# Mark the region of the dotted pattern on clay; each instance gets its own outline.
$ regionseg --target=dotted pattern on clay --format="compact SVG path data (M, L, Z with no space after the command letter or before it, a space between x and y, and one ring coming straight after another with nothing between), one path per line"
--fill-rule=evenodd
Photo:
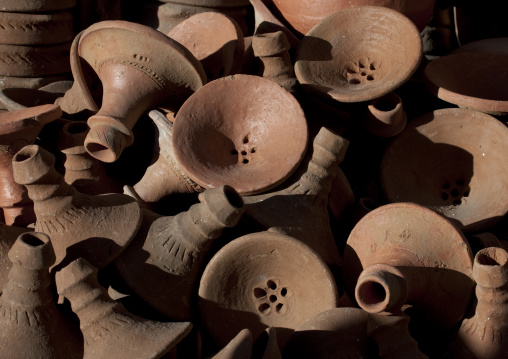
M290 288L281 285L277 279L270 279L265 283L261 284L253 289L253 296L257 310L261 315L266 316L272 315L283 316L288 312L289 306L288 299L292 297L292 292Z
M379 61L371 61L368 57L362 56L358 60L350 62L347 64L343 73L344 77L349 84L356 85L363 83L368 83L376 80L377 76L376 72L378 71L381 65Z
M448 204L450 203L455 206L462 204L465 200L463 199L468 197L470 193L470 188L468 184L463 179L459 179L455 181L446 181L443 185L441 189L441 199Z
M247 134L242 140L242 143L240 147L240 152L236 147L230 151L232 156L237 156L238 160L237 162L243 164L247 164L251 161L252 157L252 155L256 153L256 147L249 145L249 138Z

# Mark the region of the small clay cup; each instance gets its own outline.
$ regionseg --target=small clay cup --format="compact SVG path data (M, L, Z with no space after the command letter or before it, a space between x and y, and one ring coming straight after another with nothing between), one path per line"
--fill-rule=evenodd
M376 136L386 138L395 136L404 130L407 123L407 117L402 105L402 100L398 95L392 92L379 98L372 100L368 106L367 113L362 122L363 127L370 133Z

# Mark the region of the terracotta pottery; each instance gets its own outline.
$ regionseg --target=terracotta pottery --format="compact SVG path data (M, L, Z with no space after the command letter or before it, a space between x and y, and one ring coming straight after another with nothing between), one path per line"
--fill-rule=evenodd
M58 359L83 358L83 345L79 337L63 318L56 306L51 288L52 280L48 269L55 262L55 255L48 236L41 233L23 233L15 242L9 252L9 258L12 262L12 268L9 273L9 280L3 289L3 293L0 299L0 347L2 357L12 359L40 358L49 359Z
M277 337L276 333L277 333L276 329L274 327L270 327L265 330L268 336L268 339L266 347L263 354L262 359L282 359L282 356L278 346Z
M429 90L440 99L458 106L496 115L508 115L508 100L506 96L508 86L501 75L508 64L508 55L504 54L480 52L461 52L444 56L429 63L425 68L425 82Z
M297 81L289 54L290 46L286 36L282 31L272 33L260 34L253 36L252 43L253 50L256 57L260 58L263 64L261 75L277 83L289 92L296 92Z
M6 110L13 111L20 110L29 107L33 107L48 104L53 104L58 97L63 94L56 94L37 89L21 88L6 88L4 89L0 89L0 105L3 105Z
M252 356L252 332L248 329L243 329L219 352L209 359L250 359Z
M20 77L4 76L0 76L0 89L11 88L28 88L37 89L45 85L56 81L67 80L70 74L63 74L59 75L39 77Z
M422 44L419 31L409 19L394 10L382 7L361 6L346 9L334 14L319 22L303 39L298 50L295 66L295 73L300 83L305 90L325 98L346 102L355 102L368 101L382 96L394 90L408 80L418 67L422 54Z
M102 82L104 94L100 110L88 120L90 131L85 141L85 147L92 156L104 162L113 162L117 160L124 148L131 145L134 138L131 130L141 115L149 109L165 103L171 107L177 108L196 90L207 81L201 65L187 49L175 41L155 30L142 25L118 20L95 23L83 32L79 41L78 55L91 66Z
M4 76L25 77L38 77L62 74L70 71L69 60L69 53L71 42L61 44L45 46L25 45L6 45L0 44L0 75Z
M35 230L50 235L56 255L55 266L62 266L77 258L82 257L88 260L100 269L114 260L134 237L140 227L142 214L138 204L131 197L121 194L110 194L99 196L90 196L80 193L72 186L66 183L63 177L54 168L55 159L53 155L35 144L23 148L13 157L12 164L15 181L27 188L29 197L34 201L34 210L37 218Z
M477 283L476 290L477 303L474 316L464 319L457 335L457 340L465 351L473 354L474 358L482 359L505 358L508 354L508 342L506 335L508 331L508 313L507 309L508 297L508 254L504 249L492 247L483 249L476 254L473 269L473 277Z
M84 121L70 121L63 126L60 132L58 142L58 147L61 152L65 154L65 163L64 161L65 173L64 177L65 182L73 186L82 193L90 195L96 195L108 193L122 193L122 186L108 175L105 170L103 163L89 155L84 146L84 141L89 131L88 124Z
M249 0L161 0L164 2L194 6L200 6L212 8L232 7L236 7L249 5Z
M39 88L39 90L51 93L58 94L64 94L71 88L73 84L73 80L58 80L60 81L55 81L44 85Z
M372 100L368 106L368 111L362 122L363 127L370 133L376 136L386 138L395 136L404 130L407 123L407 117L402 105L402 100L398 95L392 92L379 98Z
M172 39L177 41L188 49L201 63L209 81L228 75L237 73L241 67L244 49L244 41L242 32L235 20L221 13L213 12L204 12L191 16L174 27L166 35Z
M507 214L508 205L508 164L504 158L508 150L508 129L499 121L488 115L464 109L451 108L439 110L426 114L410 122L406 129L388 145L380 166L380 182L385 196L388 202L412 202L424 205L444 215L467 232L475 232L487 229Z
M263 333L265 328L271 326L276 329L279 346L282 350L293 330L318 313L336 307L339 299L334 279L329 269L319 256L303 243L291 237L282 234L267 232L259 232L250 234L236 239L226 245L211 259L202 276L199 289L199 303L202 319L212 339L219 345L226 345L242 327L251 330L254 342Z
M404 304L411 305L411 320L420 325L430 325L434 332L441 332L450 328L461 320L466 311L474 286L474 281L470 278L472 270L472 253L462 232L447 220L430 209L411 203L398 203L382 206L370 212L353 228L347 241L343 257L344 278L350 293L354 292L359 305L368 312L392 312Z
M70 301L72 309L78 316L85 343L83 359L109 358L114 359L137 359L141 358L154 359L160 358L178 344L192 330L192 324L188 322L176 323L167 323L148 320L129 313L120 303L116 302L109 297L105 288L99 285L97 278L98 270L84 259L79 258L57 273L56 278L58 293L64 296Z
M236 225L244 211L243 201L236 191L228 185L213 189L209 189L199 195L200 203L191 206L188 211L182 212L175 216L164 217L148 211L144 212L141 228L135 239L115 262L115 266L120 276L131 290L153 308L168 317L175 320L190 320L192 316L192 301L196 284L199 278L206 255L215 240L222 234L222 230Z
M8 258L8 253L14 243L19 236L24 233L33 231L33 229L29 228L10 226L6 225L0 221L0 296L2 292L2 289L8 280L8 274L12 266L12 262Z
M155 141L154 150L151 163L147 169L141 180L132 187L127 187L128 193L149 208L157 207L158 203L169 198L184 194L189 194L203 191L204 189L189 178L184 172L176 160L172 141L173 131L173 124L159 111L153 110L148 114L152 120L155 127Z
M0 113L0 168L2 173L1 178L1 185L0 206L3 210L3 217L7 225L25 226L36 221L32 202L28 197L26 189L21 185L15 182L13 175L12 163L12 159L17 152L26 145L33 143L44 125L55 120L61 116L62 112L58 106L54 105L43 105L22 110Z
M279 190L255 196L243 197L246 204L246 215L266 229L286 234L300 240L314 250L329 266L341 266L341 259L331 231L328 210L328 198L333 181L338 171L338 164L343 161L349 142L340 136L335 134L323 127L314 139L312 157L308 163L306 170L296 182Z
M73 15L69 10L49 13L22 13L0 12L0 43L10 45L47 45L71 42L74 36L73 25Z
M259 193L272 188L281 183L293 173L303 158L307 145L307 124L301 107L293 96L272 81L257 76L243 75L235 75L213 81L204 86L189 98L179 110L175 120L173 136L173 144L177 161L193 181L205 188L211 188L226 184L230 185L243 195Z
M0 11L4 12L38 12L53 11L58 10L69 9L76 6L77 0L10 0L3 0L0 4Z
M501 248L508 251L508 243L504 240L500 240L497 236L492 233L486 232L482 233L476 234L468 238L468 243L469 243L474 256L481 250L486 248L493 247Z
M309 319L299 326L291 337L284 349L283 358L313 358L318 359L335 358L339 359L344 358L367 358L367 325L368 315L365 311L355 308L333 308L320 313Z

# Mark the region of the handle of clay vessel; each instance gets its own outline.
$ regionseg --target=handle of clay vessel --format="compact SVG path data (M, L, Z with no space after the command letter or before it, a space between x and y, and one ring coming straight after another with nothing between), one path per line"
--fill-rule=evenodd
M134 138L131 131L124 125L110 116L98 114L89 118L88 123L90 127L90 130L84 142L85 148L91 156L103 162L109 163L114 162L119 158L125 147L130 146L133 142Z
M490 247L480 250L475 257L473 267L473 278L477 283L478 286L492 288L499 288L508 285L508 252L501 248L495 247Z
M385 264L376 264L362 271L359 277L355 290L355 296L359 306L366 311L370 313L393 312L398 312L406 301L408 294L408 287L404 275L395 267Z
M407 123L407 117L402 105L402 100L396 93L390 93L389 94L373 100L369 103L367 114L363 120L363 126L367 131L376 136L383 137L392 137L398 135L405 127Z

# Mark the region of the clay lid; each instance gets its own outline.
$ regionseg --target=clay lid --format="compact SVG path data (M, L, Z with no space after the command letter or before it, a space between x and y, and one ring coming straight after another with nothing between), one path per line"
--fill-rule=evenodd
M42 126L59 118L63 114L59 106L51 104L37 106L14 111L0 113L0 139L5 136L13 136L16 131L20 134L16 137L22 136L26 131L33 127L37 127Z
M410 122L407 127L387 148L380 167L380 182L385 196L388 202L414 202L428 207L444 215L468 232L486 229L502 218L508 212L508 164L505 158L508 151L508 130L505 125L489 115L465 109L453 108L438 110L424 115Z
M477 52L461 52L439 58L431 62L426 67L424 73L426 86L434 95L443 100L458 106L496 115L508 115L508 83L504 75L508 66L508 54Z
M225 346L242 328L249 328L252 332L254 342L264 332L265 328L271 326L276 328L279 345L285 343L292 331L308 319L325 310L337 307L339 299L335 282L330 271L322 259L303 243L289 236L268 232L261 232L247 235L234 240L221 249L211 260L207 266L201 279L199 291L199 302L202 318L211 336L219 346Z
M358 102L371 100L391 92L409 79L418 67L422 53L422 44L419 31L409 19L395 10L382 7L362 6L345 9L326 18L309 31L300 44L295 65L295 72L299 81L307 91L343 102Z
M188 49L202 64L209 81L232 74L237 73L242 64L244 48L244 39L240 28L234 20L223 14L215 12L204 12L192 16L176 25L167 35L169 37L177 41Z
M199 89L186 101L177 114L173 131L173 141L176 159L189 177L204 188L211 188L226 184L231 186L242 195L255 194L268 190L283 182L297 167L301 161L306 150L308 137L305 116L299 104L291 94L272 81L258 76L234 75L213 81Z
M344 276L349 293L353 293L360 273L365 269L379 263L385 263L400 269L414 268L419 274L417 283L411 282L412 278L406 278L409 285L420 289L409 298L407 303L413 305L413 313L419 319L432 324L433 328L449 328L458 322L464 314L469 303L469 297L472 293L474 282L471 278L473 259L471 250L462 232L450 222L430 209L411 203L395 203L382 206L372 211L360 220L350 233L344 252L343 260Z

